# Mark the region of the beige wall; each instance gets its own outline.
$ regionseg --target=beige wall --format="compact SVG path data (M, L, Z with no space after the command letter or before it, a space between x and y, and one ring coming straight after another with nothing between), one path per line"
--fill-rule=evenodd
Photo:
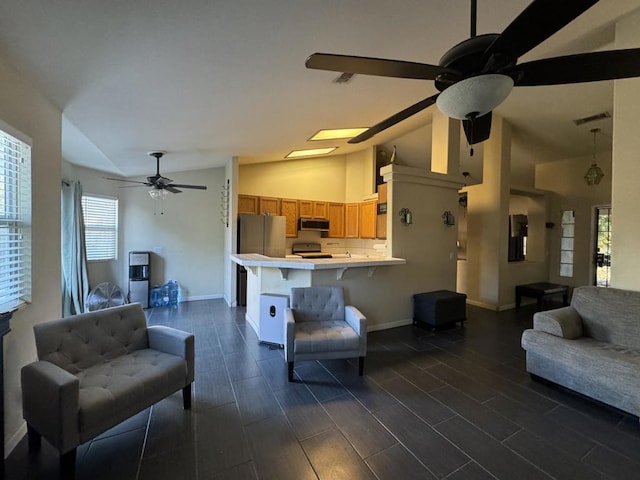
M36 359L32 328L34 324L60 317L61 311L60 216L61 172L61 113L42 96L32 85L29 80L17 72L5 58L0 57L0 119L32 139L32 303L16 313L11 321L11 332L4 338L5 426L5 453L14 447L26 430L22 417L20 385L20 368Z
M594 233L593 225L595 206L611 204L611 157L600 155L597 159L599 165L603 170L605 176L599 185L588 186L583 177L592 162L592 157L588 156L561 161L539 164L536 168L536 187L554 192L551 202L548 221L554 223L554 227L548 231L549 237L549 281L572 286L588 285L592 283L592 260ZM575 214L574 267L574 277L559 277L559 267L561 228L561 213L565 210L573 210ZM589 137L585 137L585 142L589 141Z
M374 193L374 166L373 161L374 147L351 154L254 164L243 164L239 166L238 183L238 193L242 194L346 203L363 201L364 197Z
M159 205L154 215L154 203L148 193L148 188L132 188L122 189L121 198L125 208L120 224L124 234L121 257L120 285L127 285L128 251L152 251L151 284L161 284L171 279L179 282L184 300L192 300L223 297L224 288L224 258L225 227L221 221L220 202L222 186L226 181L225 167L210 169L170 173L174 183L206 185L207 191L184 189L182 193L169 195L164 201L164 214L160 214Z
M529 187L513 187L511 173L511 126L501 118L494 115L491 138L484 143L484 156L483 183L466 187L468 201L467 214L467 260L458 262L459 273L457 285L458 290L467 294L469 303L487 308L499 310L513 308L515 301L515 285L547 280L548 266L546 256L547 237L544 227L547 205L544 194ZM508 262L509 213L527 213L529 226L527 259L523 262Z
M640 148L640 135L638 135L637 126L640 115L640 78L614 81L614 103L613 114L614 118L612 192L612 286L640 291L640 222L638 222L638 178L640 178L640 163L638 159ZM616 48L640 48L640 9L620 22L616 29Z
M344 202L346 180L345 169L346 157L341 155L336 156L245 165L239 165L238 193L244 194L337 202Z

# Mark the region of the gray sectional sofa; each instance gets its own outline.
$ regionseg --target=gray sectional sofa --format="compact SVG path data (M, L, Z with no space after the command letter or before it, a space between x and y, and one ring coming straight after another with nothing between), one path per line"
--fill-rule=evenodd
M574 291L570 306L534 314L533 328L523 332L521 345L526 351L526 367L528 372L635 415L640 415L640 292L610 288L578 287Z

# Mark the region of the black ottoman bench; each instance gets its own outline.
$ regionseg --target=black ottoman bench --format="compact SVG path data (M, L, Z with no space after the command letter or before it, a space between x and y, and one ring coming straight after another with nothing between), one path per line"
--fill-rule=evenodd
M543 305L543 300L548 297L561 294L563 299L563 306L568 306L568 291L569 287L565 285L557 284L546 282L538 282L522 285L515 286L516 308L519 308L521 304L521 300L523 296L537 298L537 309L542 311Z
M439 290L430 292L413 294L414 307L413 318L414 323L423 322L434 329L445 326L450 326L460 321L462 327L466 317L466 295L446 290Z

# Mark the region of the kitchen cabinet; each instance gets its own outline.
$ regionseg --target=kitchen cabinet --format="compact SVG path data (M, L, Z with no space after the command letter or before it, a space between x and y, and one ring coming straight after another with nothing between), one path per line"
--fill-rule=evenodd
M299 213L300 217L309 218L317 218L328 219L328 202L319 201L303 200L299 200L298 203L299 209Z
M387 235L387 213L378 213L377 217L376 226L376 237L380 239L386 239ZM384 206L384 212L387 212L386 208L388 200L388 192L387 188L388 186L387 182L382 184L378 185L378 205Z
M376 221L376 237L380 239L386 239L387 235L387 214L378 214Z
M378 186L378 203L387 203L387 197L388 185L387 183L383 183L379 185Z
M359 204L359 238L373 239L376 238L377 207L377 201L373 200L374 201L369 201Z
M313 218L313 201L307 200L298 200L299 215L300 217L309 218Z
M279 198L265 197L259 197L259 209L258 213L261 214L280 215L280 204L281 200Z
M341 203L328 203L328 217L330 226L329 228L328 237L335 238L345 238L345 205Z
M258 205L259 197L250 195L238 195L238 214L258 214Z
M297 222L299 217L298 200L292 199L281 199L280 205L281 209L281 214L286 217L286 237L298 237L298 231Z
M355 203L351 203L349 204L345 204L345 238L358 238L359 234L359 204Z
M313 204L313 211L314 213L313 218L317 218L328 219L328 202L324 202L314 201Z

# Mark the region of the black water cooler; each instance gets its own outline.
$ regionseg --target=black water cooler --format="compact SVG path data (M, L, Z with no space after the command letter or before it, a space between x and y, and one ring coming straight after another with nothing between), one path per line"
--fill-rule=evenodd
M150 252L135 252L129 252L129 302L133 303L137 302L141 304L143 308L149 308L149 293L150 271Z

